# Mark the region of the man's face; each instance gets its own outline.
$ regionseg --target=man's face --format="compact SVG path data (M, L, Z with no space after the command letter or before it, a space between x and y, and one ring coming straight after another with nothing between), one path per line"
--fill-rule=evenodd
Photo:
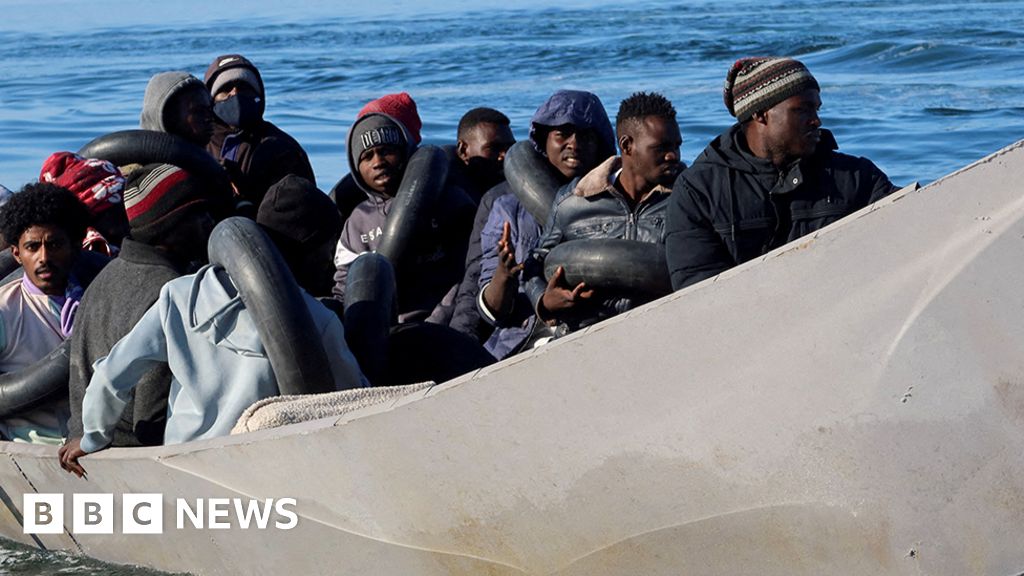
M404 169L405 155L404 151L398 145L384 144L364 150L359 156L358 169L364 183L372 190L389 197L395 195L401 182L402 173Z
M222 102L233 96L242 95L253 97L259 97L259 93L247 82L240 80L225 83L213 97L213 102Z
M479 157L500 164L503 160L508 149L515 143L515 139L509 126L487 122L482 122L467 131L459 142L458 147L458 153L463 162L468 164L471 158Z
M629 162L633 173L642 177L644 181L652 187L658 185L671 187L680 170L680 148L682 141L680 132L677 122L654 116L648 116L641 119L627 151L623 151L623 162Z
M31 282L44 293L48 295L63 296L67 287L70 270L79 250L78 246L73 245L67 233L58 227L50 225L34 225L23 232L16 246L11 247L15 259L23 268L25 273Z
M550 163L566 178L571 179L577 176L582 176L595 167L599 161L597 157L598 144L596 136L591 130L577 130L575 126L567 124L551 128L547 135L546 144L546 152Z
M167 122L172 133L176 134L197 145L204 146L208 143L213 133L214 125L214 119L211 106L211 99L207 91L197 86L190 86L174 96L172 101L168 103L168 115Z
M814 153L820 140L820 129L821 123L817 113L822 105L818 89L808 89L781 102L765 112L765 142L769 150L781 157L792 159L808 157Z

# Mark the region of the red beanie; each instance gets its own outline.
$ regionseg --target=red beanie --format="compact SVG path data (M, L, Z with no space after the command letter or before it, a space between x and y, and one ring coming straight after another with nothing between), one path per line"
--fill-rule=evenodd
M112 207L122 204L125 179L118 168L108 161L96 159L86 159L70 152L58 152L53 154L44 162L40 175L40 182L52 183L67 189L76 195L86 206L91 215L95 216Z
M421 141L421 133L422 123L418 113L416 104L409 94L405 92L395 94L388 94L366 104L358 113L357 119L371 113L379 113L388 115L402 123L417 146Z

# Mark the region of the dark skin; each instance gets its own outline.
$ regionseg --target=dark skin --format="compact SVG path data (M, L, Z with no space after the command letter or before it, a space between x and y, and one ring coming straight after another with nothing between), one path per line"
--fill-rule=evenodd
M45 224L31 226L22 233L17 244L10 248L15 259L22 267L28 280L45 294L53 296L65 296L71 268L78 253L80 243L72 242L67 232L57 226Z
M357 168L364 184L374 191L387 197L394 197L401 183L401 178L404 171L406 158L404 150L396 145L385 144L364 150L359 157Z
M177 135L201 147L205 147L213 134L214 126L211 97L202 87L192 85L175 94L167 104L164 113L164 123L170 133Z
M806 158L814 153L820 140L821 121L818 114L821 105L820 92L816 89L808 89L787 99L764 111L755 113L751 119L744 126L744 133L748 147L755 156L769 160L780 169L801 158Z
M587 173L601 161L598 157L599 142L596 136L591 130L579 130L570 123L552 128L547 132L545 150L549 161L567 181Z
M460 135L456 144L456 152L458 156L464 163L468 164L471 158L478 157L494 162L498 165L502 163L507 150L515 143L515 139L509 126L487 122L482 122L470 128Z

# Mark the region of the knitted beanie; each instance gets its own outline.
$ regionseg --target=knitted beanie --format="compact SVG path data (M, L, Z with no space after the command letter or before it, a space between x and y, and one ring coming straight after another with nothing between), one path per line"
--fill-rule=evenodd
M777 57L754 57L737 60L730 69L725 82L723 97L727 109L741 123L751 118L755 112L764 111L787 99L808 89L819 89L819 85L804 64L794 59Z
M124 196L124 203L128 218L132 238L147 244L154 244L162 239L191 214L193 209L205 206L208 199L202 184L183 169L169 164L149 164L131 174Z
M215 95L224 85L234 81L242 81L252 87L261 97L265 97L265 90L261 76L257 68L246 58L237 54L221 55L214 59L207 69L204 78L204 82L211 95Z
M396 145L404 151L408 149L408 143L406 133L396 120L383 114L373 113L362 117L353 125L348 141L348 149L350 160L350 166L357 170L360 157L365 150L382 145Z
M269 188L259 207L256 222L272 232L276 241L283 238L297 248L312 248L329 239L335 238L341 233L342 223L338 210L330 198L307 179L294 175L287 175Z
M86 206L92 216L96 216L110 208L122 204L122 196L125 184L125 179L117 167L108 161L97 159L87 159L70 152L57 152L48 157L42 167L39 178L40 182L52 183L67 189L74 193Z
M385 114L401 122L409 133L415 145L421 144L421 136L422 122L419 116L416 104L408 93L403 92L395 94L388 94L366 104L358 113L357 119L371 113Z

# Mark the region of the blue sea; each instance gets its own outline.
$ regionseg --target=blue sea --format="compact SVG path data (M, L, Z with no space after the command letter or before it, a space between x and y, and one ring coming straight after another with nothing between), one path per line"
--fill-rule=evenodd
M147 79L159 71L184 70L201 77L211 59L222 53L243 53L261 68L268 91L267 116L307 148L321 189L328 190L347 170L343 141L356 112L368 101L388 92L408 91L418 103L426 143L453 143L458 118L471 107L491 105L511 117L516 138L525 138L531 113L556 89L571 88L597 92L613 118L620 100L635 91L659 91L675 102L684 138L682 157L688 162L732 122L721 100L721 86L729 65L740 56L789 55L805 61L822 85L823 125L833 130L844 152L871 158L897 183L929 182L1024 137L1024 1L965 2L873 0L826 2L801 0L517 1L312 0L299 4L262 0L252 2L91 0L0 0L0 183L14 189L37 177L43 160L53 151L72 150L109 131L136 128ZM110 568L0 544L0 574L50 574L63 567L73 574L108 574Z

